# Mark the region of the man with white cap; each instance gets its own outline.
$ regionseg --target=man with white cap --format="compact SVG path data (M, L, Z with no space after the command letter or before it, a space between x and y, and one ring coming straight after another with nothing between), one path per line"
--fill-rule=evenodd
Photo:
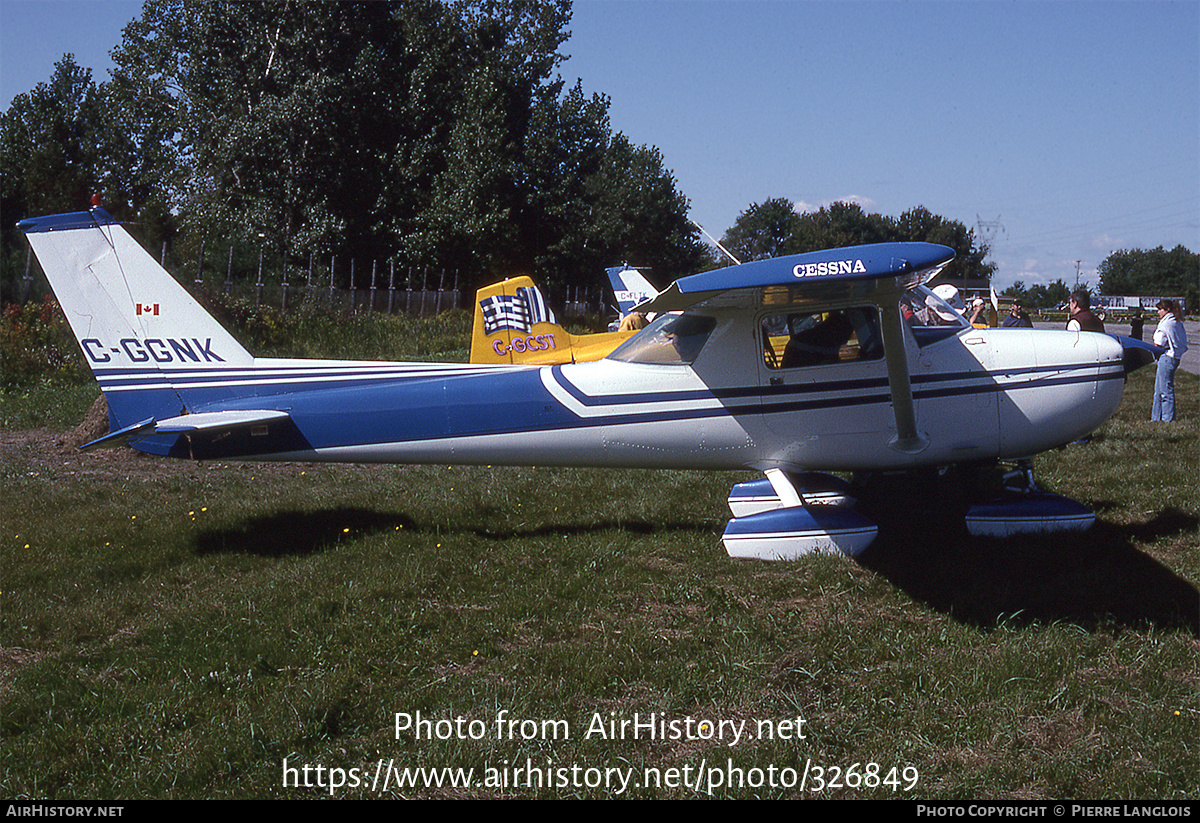
M961 318L965 310L965 306L957 288L950 284L942 284L932 289L932 295L926 298L925 307L917 313L918 320L925 325L955 325Z

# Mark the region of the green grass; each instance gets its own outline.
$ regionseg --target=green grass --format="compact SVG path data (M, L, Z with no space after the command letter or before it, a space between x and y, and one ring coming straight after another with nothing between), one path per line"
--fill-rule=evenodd
M713 796L972 798L1194 799L1200 767L1197 486L1200 380L1179 374L1180 422L1170 427L1147 422L1152 373L1134 374L1123 406L1091 443L1038 457L1039 482L1097 508L1099 525L1086 536L994 542L941 531L922 539L885 535L857 563L831 556L776 564L730 561L719 544L733 474L597 470L217 464L161 461L124 452L77 454L44 432L20 433L39 405L66 408L77 389L68 382L5 398L0 515L0 795L11 798L321 797L328 789L283 787L283 767L460 767L537 766L666 770L739 769L749 783L775 769L850 768L852 784L874 763L874 784L817 788L812 769L805 789L718 785ZM607 739L584 736L594 717L621 722L654 714L661 718L774 724L802 717L804 740L754 734L732 746L706 739ZM425 780L387 795L438 797L597 797L615 794L601 786L437 788ZM483 724L487 739L434 739L395 729L397 712ZM566 723L571 737L557 740L543 724L526 739L494 739L500 711L512 718ZM627 797L692 797L695 787L636 785ZM915 769L916 787L907 792L884 782L893 767ZM368 786L343 786L334 797L381 797Z

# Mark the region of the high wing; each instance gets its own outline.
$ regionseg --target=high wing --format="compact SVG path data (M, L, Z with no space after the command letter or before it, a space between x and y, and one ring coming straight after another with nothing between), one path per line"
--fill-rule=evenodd
M681 278L662 293L638 305L637 310L647 312L677 311L713 305L752 307L759 303L784 305L807 301L836 305L863 299L879 306L885 358L897 433L890 446L900 452L917 453L928 447L929 437L917 429L909 370L903 339L903 317L899 303L902 293L932 280L956 257L951 247L927 243L885 243L851 247L756 261Z
M722 305L752 306L761 295L762 302L793 302L797 299L834 302L879 296L884 299L927 282L937 275L956 255L951 247L923 242L871 244L819 251L744 263L680 278L660 294L637 305L637 310L648 312L678 311L705 304L720 296Z

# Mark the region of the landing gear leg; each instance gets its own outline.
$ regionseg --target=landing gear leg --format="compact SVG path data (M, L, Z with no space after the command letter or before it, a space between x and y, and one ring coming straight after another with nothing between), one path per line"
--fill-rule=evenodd
M1004 474L1002 481L1003 489L1020 494L1032 494L1041 492L1034 479L1032 459L1024 458L1017 461L1016 468Z

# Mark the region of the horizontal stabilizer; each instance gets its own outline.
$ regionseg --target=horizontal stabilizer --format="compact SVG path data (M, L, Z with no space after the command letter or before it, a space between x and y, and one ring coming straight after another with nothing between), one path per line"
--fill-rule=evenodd
M244 428L284 420L290 416L286 412L270 410L236 410L228 411L190 414L158 421L155 433L180 434Z
M129 441L161 434L189 434L211 432L243 430L289 419L289 413L272 410L233 410L229 411L189 414L157 421L152 418L123 428L81 446L83 450L129 445Z
M147 436L155 432L155 420L151 418L123 428L82 445L80 449L86 451L101 448L108 448L127 445L130 439Z

